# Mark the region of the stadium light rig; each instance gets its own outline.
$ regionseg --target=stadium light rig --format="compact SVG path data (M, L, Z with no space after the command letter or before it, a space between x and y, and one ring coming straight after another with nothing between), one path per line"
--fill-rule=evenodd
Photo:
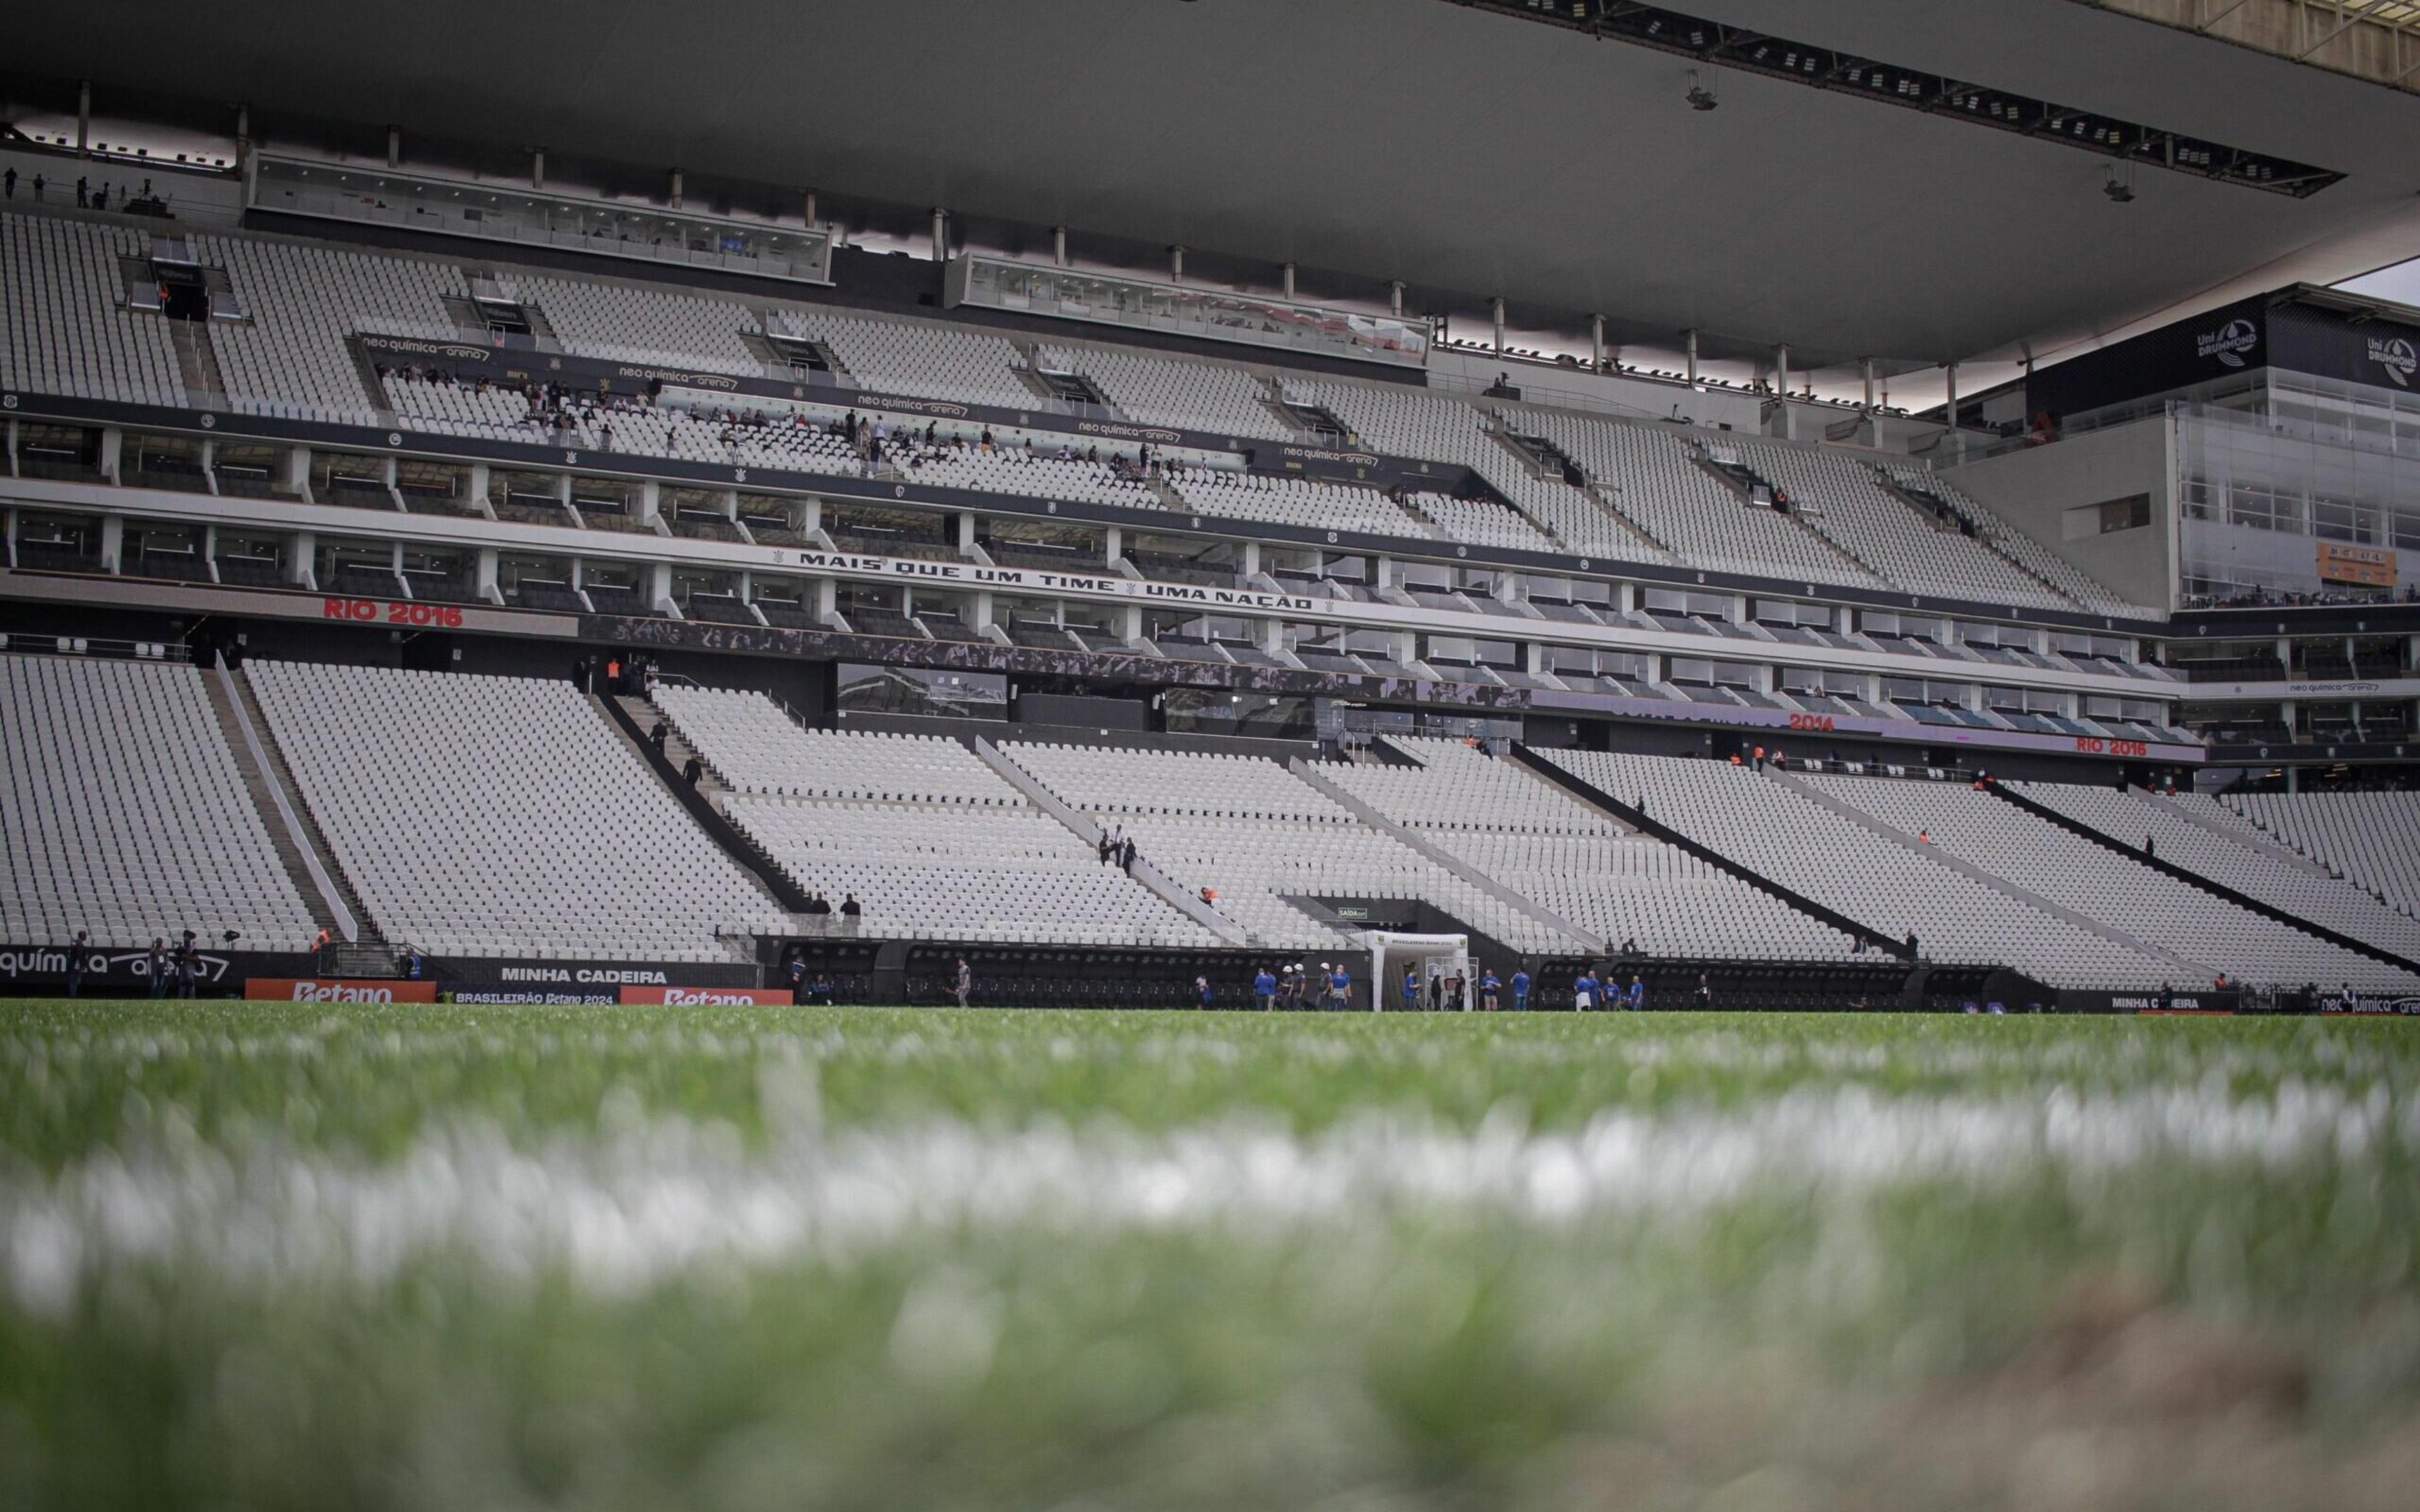
M1715 95L1703 86L1696 70L1689 72L1690 85L1684 98L1692 110L1702 112L1710 112L1717 108L1719 102Z
M2131 203L2135 199L2135 193L2130 184L2120 180L2114 168L2106 171L2106 177L2101 190L2112 202L2120 204Z

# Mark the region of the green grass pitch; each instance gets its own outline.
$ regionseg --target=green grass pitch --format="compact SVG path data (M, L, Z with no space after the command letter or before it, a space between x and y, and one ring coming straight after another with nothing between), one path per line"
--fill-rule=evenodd
M83 1002L0 1004L0 1508L732 1508L2409 1507L2420 1480L2420 1041L2397 1022L1646 1015L1351 1016L776 1010L380 1008Z

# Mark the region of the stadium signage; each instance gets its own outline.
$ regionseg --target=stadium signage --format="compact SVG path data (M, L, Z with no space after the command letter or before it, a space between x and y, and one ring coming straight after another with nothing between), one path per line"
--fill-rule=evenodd
M2388 338L2368 337L2366 341L2368 360L2379 364L2393 382L2399 387L2409 387L2415 371L2420 369L2420 349L2412 340L2401 337Z
M801 549L792 554L796 564L806 569L963 584L968 587L1086 593L1109 596L1304 614L1326 613L1325 602L1310 597L1249 590L1150 581L1049 571Z
M81 954L80 970L85 980L100 984L148 981L150 969L148 950L89 949L76 953L67 947L33 946L0 949L0 980L13 982L26 978L57 978L65 980L73 954ZM226 977L231 959L225 954L198 953L197 981L217 982Z
M1074 427L1078 432L1112 438L1160 441L1166 444L1181 444L1185 440L1184 432L1170 428L1079 420Z
M632 984L661 985L668 981L668 974L660 969L630 968L504 966L497 971L497 980L504 982Z
M2349 1000L2339 997L2321 1001L2320 1011L2325 1014L2420 1016L2420 996L2408 995L2397 997L2357 995Z
M1835 717L1826 714L1794 713L1790 716L1789 728L1793 731L1825 733L1836 733Z
M412 601L387 601L330 596L323 600L321 618L357 623L383 623L422 627L460 628L464 623L463 611L458 606Z
M2138 758L2149 756L2149 748L2147 743L2128 740L2114 740L2086 736L2077 736L2074 740L2074 748L2079 753L2116 756L2123 758Z
M667 1006L780 1006L794 1003L791 989L674 987L628 987L621 990L620 1000L627 1005Z
M244 995L249 1000L349 1004L432 1003L437 1002L437 984L427 980L248 978L244 984Z
M416 356L440 357L451 362L486 363L492 354L486 348L465 343L438 341L365 334L359 338L363 347L374 352L384 351Z
M2258 346L2258 330L2250 319L2237 318L2229 320L2213 332L2196 335L2196 355L2205 358L2213 358L2228 367L2241 368L2246 365L2246 359Z

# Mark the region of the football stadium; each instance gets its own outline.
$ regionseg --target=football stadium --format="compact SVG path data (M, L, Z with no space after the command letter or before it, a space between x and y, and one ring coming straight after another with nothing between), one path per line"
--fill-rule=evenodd
M2401 0L1044 0L330 7L278 0L105 0L18 17L0 70L0 1505L49 1508L2409 1508L2420 1465L2420 6Z

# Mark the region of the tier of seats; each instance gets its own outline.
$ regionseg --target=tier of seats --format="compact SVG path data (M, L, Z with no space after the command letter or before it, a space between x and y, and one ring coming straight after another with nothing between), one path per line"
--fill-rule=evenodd
M1591 943L1552 927L1450 872L1388 834L1359 825L1351 812L1272 761L1206 754L1016 743L1003 748L1009 756L1063 800L1135 841L1140 856L1187 887L1216 892L1215 906L1262 944L1312 951L1342 945L1342 936L1286 902L1287 897L1420 900L1519 951L1563 954L1587 949Z
M2286 793L2234 794L2222 798L2187 796L2178 799L2217 822L2235 825L2309 858L2406 915L2420 914L2420 793L2403 792Z
M2222 972L2238 982L2291 987L2316 981L2400 992L2420 988L2420 979L2246 909L2144 866L1968 785L1824 775L1806 779L1812 787L1994 875L2200 966L2205 980Z
M2250 839L2234 839L2137 790L2066 784L2010 784L2016 791L2130 847L2149 840L2155 856L2302 918L2412 959L2420 959L2420 921L2383 904L2367 890L2333 877L2316 864L2295 864Z
M1747 504L1692 459L1686 442L1669 428L1609 422L1559 411L1523 411L1520 424L1550 441L1611 490L1616 504L1679 556L1696 564L1718 570L1870 588L1885 586L1881 580L1781 513Z
M564 682L255 660L246 671L306 803L374 920L389 939L435 954L708 962L732 959L717 934L784 933L788 917L753 879L706 836L591 701Z
M2180 962L2109 939L1874 832L1752 769L1707 761L1614 753L1554 750L1544 755L1622 803L1643 798L1647 815L1760 874L1894 940L1915 934L1925 958L1954 964L2005 964L2052 987L2150 989L2184 978Z
M783 309L771 316L778 332L826 346L860 386L874 392L989 405L1011 409L1038 409L1038 394L1016 376L1025 362L1011 342L991 334L915 322L842 315L819 310Z
M760 328L749 307L730 299L584 279L520 274L504 286L509 294L537 309L568 352L611 361L697 369L747 377L763 376L766 365L749 348L741 334Z
M2088 609L2106 613L2141 617L2157 611L2126 601L1998 517L1996 513L1935 472L1912 466L1892 465L1885 468L1901 485L1920 493L1929 492L1948 501L1982 529L1993 548Z
M1854 955L1854 938L1697 856L1621 825L1508 759L1494 759L1456 740L1388 737L1388 746L1420 764L1413 766L1323 764L1321 773L1385 815L1420 831L1427 841L1610 945L1630 942L1651 955L1840 961Z
M0 941L12 945L62 945L83 929L100 949L140 949L192 929L213 942L224 929L239 930L245 949L277 951L305 950L315 932L311 915L288 877L220 727L200 672L190 665L0 655Z
M0 214L0 388L118 402L180 407L188 400L168 321L162 316L125 310L120 257L148 256L147 239L131 227L60 217Z
M1297 440L1265 404L1261 381L1244 368L1223 363L1169 359L1140 352L1126 353L1101 347L1065 347L1044 345L1036 348L1036 361L1046 371L1080 374L1128 419L1140 423L1244 438L1286 441Z
M1190 468L1172 474L1171 486L1187 506L1205 514L1294 525L1311 529L1349 531L1373 534L1434 539L1433 532L1381 493L1370 488L1288 475L1259 474L1208 468Z
M198 234L192 238L194 253L204 265L224 268L245 320L212 322L209 336L232 402L241 412L362 425L381 424L346 338L364 330L450 328L444 300L469 294L461 270L447 262L246 236Z
M1556 553L1560 548L1519 512L1488 500L1461 498L1428 492L1410 494L1408 502L1415 512L1435 523L1438 533L1445 539L1498 549Z
M673 726L722 782L739 793L843 800L1025 808L1026 798L958 741L936 736L806 730L762 693L659 684L653 698Z

